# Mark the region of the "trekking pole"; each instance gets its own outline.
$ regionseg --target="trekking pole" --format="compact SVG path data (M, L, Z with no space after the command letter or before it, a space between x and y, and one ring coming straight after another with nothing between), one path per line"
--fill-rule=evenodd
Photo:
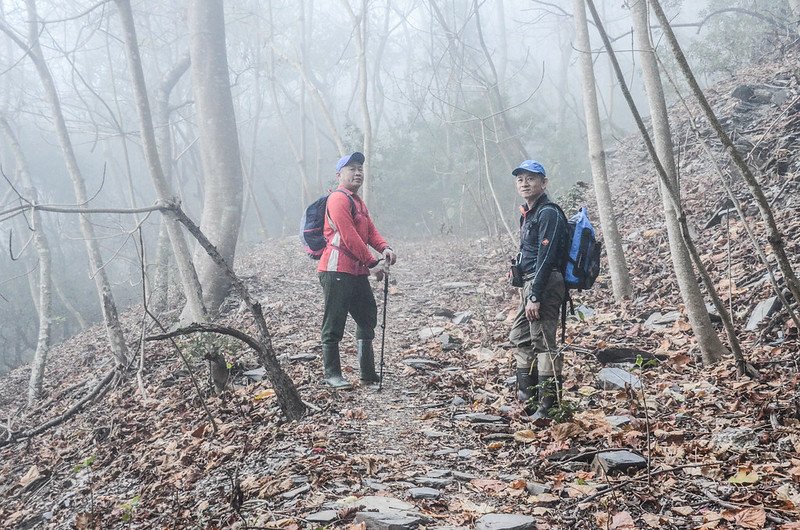
M386 320L387 303L388 297L389 273L389 263L387 259L384 263L384 287L383 291L384 295L382 315L382 321L381 325L382 331L381 343L380 360L379 385L378 389L379 393L382 389L382 384L384 372L384 358L385 342Z

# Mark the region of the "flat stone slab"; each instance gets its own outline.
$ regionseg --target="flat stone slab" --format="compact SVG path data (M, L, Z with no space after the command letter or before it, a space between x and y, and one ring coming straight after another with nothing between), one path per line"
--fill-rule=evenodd
M346 506L361 506L363 511L402 514L408 512L414 512L415 506L409 503L393 497L379 496L365 496L346 504Z
M304 485L286 492L280 494L281 497L287 499L292 499L303 493L308 492L311 488L309 484L304 484Z
M435 499L439 497L441 493L438 489L427 487L416 487L408 490L408 494L410 495L412 499Z
M360 512L355 515L354 523L364 523L368 530L410 530L415 528L421 524L423 520L422 517L414 515L403 515L394 513L364 512Z
M624 472L631 468L638 469L647 467L647 462L641 455L625 450L598 453L595 457L592 464L592 468L598 471L601 470L609 474L619 472Z
M458 325L465 324L472 320L472 312L470 311L457 312L452 318L451 322Z
M423 477L430 478L443 478L448 477L452 475L452 471L448 469L430 469Z
M465 472L453 471L452 476L456 479L460 481L469 481L474 480L479 478L479 476L469 473Z
M445 433L433 430L426 430L422 432L425 437L430 438L444 438L450 436L446 433Z
M467 421L471 423L504 423L503 417L499 416L481 413L469 413L467 414L459 414L455 416L455 420L462 420Z
M607 367L600 370L597 376L600 386L605 390L625 389L627 385L634 389L639 389L642 385L638 377L622 369L610 367Z
M419 477L415 477L412 481L422 486L433 488L443 488L455 481L451 478L441 478L426 476L421 476Z
M487 514L478 519L475 524L475 530L533 530L536 526L536 522L533 517L524 515L502 514Z
M441 284L441 287L445 289L456 289L474 287L476 284L469 282L448 282Z
M745 327L745 331L755 331L762 322L782 306L776 295L765 300L763 300L756 306L751 314Z
M551 493L551 488L547 485L535 482L529 481L526 484L526 489L529 494L534 495L539 495L545 493Z
M263 367L259 367L254 369L243 372L241 374L255 381L259 381L263 379L266 375L266 369Z
M651 314L645 322L644 326L652 329L656 329L668 327L675 323L680 316L680 312L676 311L671 311L665 314L658 312Z
M604 417L612 428L620 428L631 423L632 419L630 416L622 415L613 415Z
M427 369L439 368L440 364L436 361L430 359L420 358L408 358L403 360L403 363L416 369L426 370Z
M442 327L426 327L419 330L418 335L419 340L426 341L441 334L446 330Z
M729 449L744 450L752 449L758 445L758 441L754 429L743 427L739 428L731 427L723 430L713 435L711 440L716 449L724 451Z
M337 510L326 510L310 514L305 517L305 520L309 522L314 522L324 524L328 524L337 521L339 518Z

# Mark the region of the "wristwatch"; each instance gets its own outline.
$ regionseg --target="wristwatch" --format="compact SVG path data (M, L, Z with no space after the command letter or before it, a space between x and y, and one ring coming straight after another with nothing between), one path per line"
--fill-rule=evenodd
M532 295L530 295L528 299L529 299L529 301L533 303L537 303L538 301L536 296Z

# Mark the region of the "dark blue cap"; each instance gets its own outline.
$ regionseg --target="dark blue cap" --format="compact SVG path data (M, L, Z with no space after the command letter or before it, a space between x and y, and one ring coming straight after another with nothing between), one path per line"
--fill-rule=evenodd
M512 171L512 176L517 176L520 172L525 171L532 173L538 173L546 177L546 173L544 168L538 161L532 160L524 160L518 167Z

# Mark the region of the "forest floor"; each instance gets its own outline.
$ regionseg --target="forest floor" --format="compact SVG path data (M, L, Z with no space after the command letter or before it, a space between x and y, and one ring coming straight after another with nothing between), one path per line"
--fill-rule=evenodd
M318 342L321 291L313 268L292 240L261 247L240 262L239 271L262 302L284 365L313 411L301 422L283 423L268 384L241 373L258 366L253 354L230 342L220 343L236 374L222 396L212 394L201 353L211 342L193 337L179 341L202 385L205 401L220 430L214 435L183 363L169 343L147 344L142 378L147 397L140 394L134 377L125 380L67 422L34 438L2 448L0 522L5 528L246 528L303 528L351 525L359 509L399 510L425 527L472 526L485 514L533 515L539 528L728 528L796 527L800 476L796 355L779 345L747 345L748 358L762 371L762 380L738 379L730 358L710 369L700 367L683 317L655 328L643 323L658 308L644 296L621 309L601 297L608 286L581 295L587 319L569 323L570 346L565 349L565 400L574 415L543 429L526 422L514 397L512 352L506 338L517 302L517 291L506 284L504 265L508 251L485 239L470 242L449 237L435 241L395 244L401 259L393 270L387 314L385 385L380 393L372 386L333 393L322 384ZM69 407L111 363L98 327L56 348L49 366L47 397L42 407L17 420L12 414L24 394L26 371L16 371L1 385L2 412L12 429L39 423ZM643 381L642 389L604 390L598 381L602 355L616 346L658 354L664 361L643 370L622 364ZM645 457L649 467L608 474L591 462L599 449L627 448ZM347 378L357 380L352 328L343 342ZM233 302L224 320L246 328L246 318ZM140 317L133 311L125 316L133 337ZM452 322L462 311L470 314L462 324ZM234 484L239 484L243 496L235 502ZM375 284L376 297L382 304L382 288ZM382 504L375 497L392 498Z
M613 301L605 274L591 291L575 295L584 319L570 319L565 349L564 417L544 429L526 422L515 399L513 355L507 337L519 293L507 285L506 264L514 246L495 238L445 236L425 241L392 241L400 258L393 271L387 313L384 387L332 393L321 381L319 336L321 292L314 269L293 238L268 243L240 256L236 269L262 304L281 362L311 407L309 415L296 423L283 421L268 383L244 372L258 368L254 354L233 341L196 336L176 341L189 360L188 370L170 342L145 343L140 384L134 371L62 424L15 443L6 443L7 432L32 428L60 415L84 397L113 366L102 327L94 326L51 350L43 402L35 409L22 412L28 373L23 366L0 380L0 526L4 528L314 528L322 526L369 528L449 527L506 528L537 528L800 528L800 405L797 330L785 311L775 307L765 269L746 236L744 219L716 215L726 202L714 168L695 140L681 144L682 190L698 247L733 318L747 360L759 370L759 378L738 377L731 357L703 368L675 283L655 179L638 137L624 140L608 164L626 255L635 286L633 299L618 307ZM755 85L757 99L742 102L728 96L737 85L721 86L711 99L758 171L797 271L800 254L800 166L794 154L800 137L798 80L792 66L765 66L736 81ZM216 346L234 366L232 380L219 396L210 389L203 353ZM745 218L770 256L763 224L741 181L731 182L745 206ZM248 330L252 320L233 298L223 310L222 323ZM132 351L137 351L143 312L135 307L123 316ZM342 344L347 378L357 379L352 327ZM601 369L624 369L629 385L617 390L602 382ZM616 448L632 451L620 472L598 463ZM686 132L686 117L672 116L676 138ZM636 352L659 361L635 367ZM199 397L189 374L201 378ZM501 523L492 514L518 516ZM380 308L383 289L374 285ZM202 404L215 419L215 433Z

